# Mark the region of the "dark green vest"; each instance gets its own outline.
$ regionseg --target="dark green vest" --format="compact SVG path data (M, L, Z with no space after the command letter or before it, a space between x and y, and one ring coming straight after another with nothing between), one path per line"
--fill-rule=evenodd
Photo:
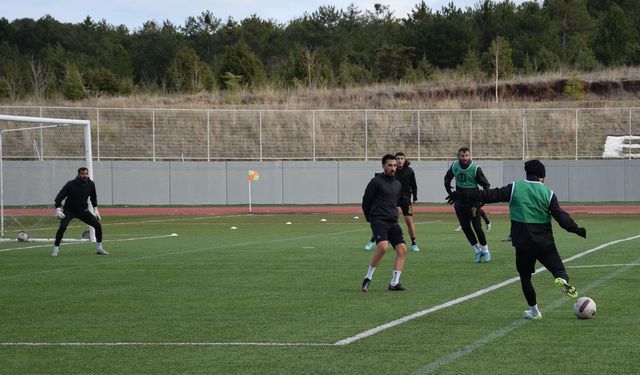
M541 182L521 180L513 183L512 194L509 204L511 220L523 223L536 223L540 224L551 222L551 217L549 207L550 202L554 192Z
M462 169L460 165L459 161L455 161L451 168L456 180L456 187L471 189L478 187L476 176L478 165L472 161L470 165L466 169Z

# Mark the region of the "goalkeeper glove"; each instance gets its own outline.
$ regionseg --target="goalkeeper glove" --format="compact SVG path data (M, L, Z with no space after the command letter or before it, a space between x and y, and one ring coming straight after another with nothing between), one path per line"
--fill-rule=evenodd
M65 218L65 214L63 212L61 207L57 207L56 209L55 207L55 215L56 219L61 220Z
M97 207L94 207L94 215L98 221L101 221L101 217Z

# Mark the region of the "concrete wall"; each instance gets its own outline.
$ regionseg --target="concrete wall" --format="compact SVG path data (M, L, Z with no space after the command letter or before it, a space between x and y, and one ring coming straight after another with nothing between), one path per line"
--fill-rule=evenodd
M94 163L94 179L97 185L99 205L208 205L247 204L249 200L249 184L246 173L251 169L259 171L260 179L251 185L252 203L257 204L347 204L360 203L365 187L374 174L382 170L380 162L376 161L324 161L320 162L298 161L242 162L158 162L136 161L103 161ZM640 160L544 160L547 171L546 184L553 189L561 201L582 202L615 201L640 201ZM83 165L81 161L4 161L4 205L52 205L56 194L66 181L75 177L77 168ZM416 161L411 164L416 173L419 200L423 202L444 202L445 192L442 179L452 161ZM498 161L478 161L494 188L524 177L523 162L514 160Z

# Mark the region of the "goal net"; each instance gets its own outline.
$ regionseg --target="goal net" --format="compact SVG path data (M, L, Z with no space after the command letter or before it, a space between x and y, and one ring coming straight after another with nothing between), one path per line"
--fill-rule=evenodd
M90 121L80 120L0 115L0 241L49 241L53 242L58 225L54 215L53 203L55 196L65 183L76 176L78 167L88 167L90 178L93 178ZM94 240L93 229L78 221L69 226L65 234L64 242Z

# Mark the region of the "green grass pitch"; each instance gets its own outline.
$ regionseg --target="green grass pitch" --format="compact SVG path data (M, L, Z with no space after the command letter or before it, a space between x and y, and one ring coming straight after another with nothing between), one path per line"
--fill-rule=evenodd
M521 318L526 305L518 281L467 300L384 329L384 325L499 284L516 276L512 244L500 241L509 231L505 215L492 215L492 229L487 235L494 260L477 265L462 233L453 231L458 226L453 214L416 214L420 253L409 253L401 282L411 290L402 294L386 291L394 253L390 251L375 274L368 294L358 291L372 254L362 250L371 233L367 223L350 215L299 215L274 215L139 217L104 217L105 247L112 255L96 256L94 244L64 244L57 259L49 256L50 245L0 243L0 374L466 374L636 374L640 366L639 346L640 309L640 238L614 243L565 264L578 291L595 299L599 311L593 320L579 320L573 315L572 302L558 290L548 272L537 273L533 278L544 320L527 322ZM553 226L557 244L564 259L604 244L640 235L640 215L583 215L573 216L589 232L586 240ZM78 221L68 231L83 231Z

